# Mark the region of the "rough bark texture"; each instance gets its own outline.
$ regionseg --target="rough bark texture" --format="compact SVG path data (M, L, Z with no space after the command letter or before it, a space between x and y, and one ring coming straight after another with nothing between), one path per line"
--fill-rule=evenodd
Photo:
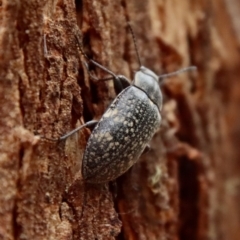
M239 240L240 218L240 148L240 53L240 4L238 0L184 0L180 1L98 0L2 0L0 4L0 222L0 239L175 239ZM124 75L132 79L138 64L132 38L125 25L131 19L141 58L142 64L159 74L173 71L184 66L197 65L198 73L185 73L167 80L163 87L164 96L163 119L161 127L152 140L150 151L141 157L137 164L113 184L97 185L83 184L81 177L81 159L91 130L85 129L64 142L57 143L41 139L36 135L55 138L91 119L99 119L115 96L112 81L95 83L90 79L78 47L76 36L80 38L88 55L115 73ZM105 72L90 66L92 72L99 78L106 76Z

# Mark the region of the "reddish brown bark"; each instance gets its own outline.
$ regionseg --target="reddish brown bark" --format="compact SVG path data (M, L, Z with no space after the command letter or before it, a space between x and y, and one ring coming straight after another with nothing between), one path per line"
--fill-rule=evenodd
M192 239L239 239L240 212L239 208L240 194L240 153L239 149L240 137L240 57L239 50L240 42L239 27L240 5L237 0L199 1L102 1L91 0L77 1L1 0L0 5L0 145L0 239ZM135 33L142 64L159 74L176 70L184 66L197 65L197 73L185 73L167 80L163 87L164 101L162 126L151 141L151 149L125 174L118 179L115 185L107 184L100 186L84 184L81 179L81 161L85 146L91 131L86 129L71 137L65 142L58 143L40 139L38 135L55 138L91 119L99 119L116 95L111 81L97 83L91 80L79 52L76 36L82 40L86 54L117 74L122 74L132 79L138 66L133 41L126 24L130 20ZM99 78L106 76L100 69L92 68L92 72Z

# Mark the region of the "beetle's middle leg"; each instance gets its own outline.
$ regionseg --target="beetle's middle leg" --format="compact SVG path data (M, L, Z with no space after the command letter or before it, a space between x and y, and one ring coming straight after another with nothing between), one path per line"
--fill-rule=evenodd
M58 138L49 138L41 136L41 138L52 141L62 141L67 139L68 137L81 130L82 128L87 127L93 126L97 124L98 122L97 120L94 120L87 122L84 124L76 128L62 136Z

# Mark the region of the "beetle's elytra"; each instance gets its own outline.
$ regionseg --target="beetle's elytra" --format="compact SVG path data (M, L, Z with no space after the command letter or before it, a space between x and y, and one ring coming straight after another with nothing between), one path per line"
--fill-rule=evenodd
M87 182L98 183L107 182L113 180L121 175L125 172L136 162L155 132L159 127L161 119L160 111L162 103L161 93L158 84L158 77L151 71L142 67L136 74L133 85L126 88L119 94L104 114L94 129L88 141L86 149L83 157L82 172L83 177ZM151 86L143 85L142 87L143 81L147 81ZM151 89L151 92L148 94L147 88ZM145 75L144 71L148 72L149 75ZM145 91L141 89L145 87Z
M179 73L183 71L195 69L197 67L191 67L169 74L158 76L150 70L142 66L140 60L133 32L129 25L132 34L137 55L140 66L139 70L135 74L132 84L125 76L115 74L98 63L88 58L81 48L81 44L79 44L82 53L88 61L111 75L114 83L114 88L119 94L108 108L99 121L93 120L88 122L67 134L57 139L61 141L86 126L96 125L91 134L87 143L82 162L82 174L84 181L92 183L104 183L115 179L124 173L136 162L159 127L161 122L162 94L159 85L159 80ZM110 80L108 78L104 80Z

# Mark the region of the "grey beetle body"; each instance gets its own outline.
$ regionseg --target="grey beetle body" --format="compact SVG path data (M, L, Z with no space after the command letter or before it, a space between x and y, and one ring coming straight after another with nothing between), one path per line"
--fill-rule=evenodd
M162 107L162 95L160 90L158 81L159 77L145 67L141 67L139 71L136 72L133 84L123 90L116 98L104 114L90 135L84 154L82 166L82 174L85 181L93 183L104 183L115 179L128 170L138 159L148 143L151 139L156 131L159 127L161 120L160 111Z

